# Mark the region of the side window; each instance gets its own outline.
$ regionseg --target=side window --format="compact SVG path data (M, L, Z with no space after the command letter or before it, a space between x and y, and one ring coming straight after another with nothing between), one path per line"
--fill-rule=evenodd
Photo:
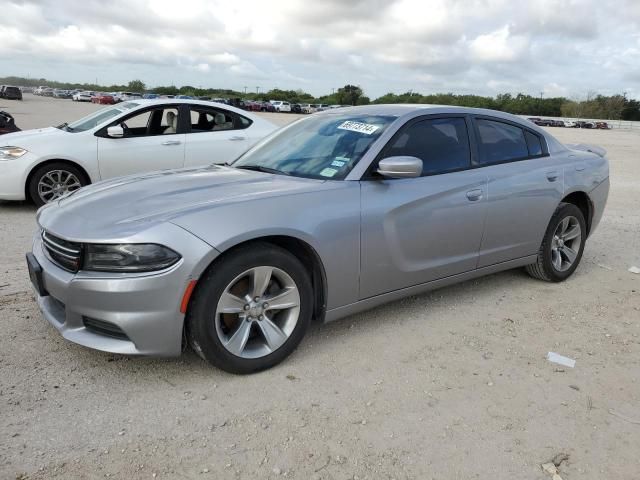
M138 137L168 134L173 134L177 133L178 121L178 109L174 107L163 107L144 111L133 115L115 123L120 125L124 128L126 137Z
M479 137L480 155L479 164L486 165L526 158L529 156L529 152L523 129L503 122L481 119L477 119L476 122L478 129Z
M158 122L157 131L162 134L173 134L177 133L178 127L178 123L179 113L177 108L173 107L171 108L167 108L156 110L161 113L153 119Z
M191 133L218 131L225 130L234 130L234 117L228 112L218 109L212 109L204 107L191 107L190 117L191 117Z
M385 157L396 156L411 156L419 158L423 161L423 176L444 173L470 167L470 149L466 121L462 118L440 118L442 119L423 120L404 128L391 141L385 152Z
M542 144L539 136L530 132L525 130L525 137L528 149L529 156L539 156L543 154Z

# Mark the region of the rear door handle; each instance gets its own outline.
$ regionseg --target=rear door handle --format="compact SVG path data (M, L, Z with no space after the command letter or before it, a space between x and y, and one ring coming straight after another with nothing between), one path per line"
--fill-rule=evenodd
M575 169L577 171L581 171L585 170L585 165L583 164L576 164Z
M481 199L483 195L483 191L480 189L475 189L470 191L469 190L466 194L466 198L467 197L469 201L477 201Z
M559 176L559 173L556 171L551 171L546 173L546 178L547 176L548 181L553 182L557 180Z
M180 145L181 143L181 141L175 140L169 140L171 141L166 141L162 143L163 146L167 146Z
M246 139L246 137L240 136L233 136L228 139L231 141L241 141Z

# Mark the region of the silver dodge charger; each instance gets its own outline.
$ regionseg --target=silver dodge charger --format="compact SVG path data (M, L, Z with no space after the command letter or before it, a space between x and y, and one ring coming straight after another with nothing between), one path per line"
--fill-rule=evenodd
M376 105L324 111L302 119L267 137L230 165L163 171L112 180L85 187L39 210L37 217L39 228L26 261L43 316L70 342L113 353L176 356L187 346L214 365L229 372L248 373L271 367L286 358L301 341L312 319L331 321L397 299L502 270L523 267L536 279L557 283L570 277L580 262L587 239L601 219L609 191L608 162L602 149L587 145L563 145L547 132L520 117L490 110L422 105Z

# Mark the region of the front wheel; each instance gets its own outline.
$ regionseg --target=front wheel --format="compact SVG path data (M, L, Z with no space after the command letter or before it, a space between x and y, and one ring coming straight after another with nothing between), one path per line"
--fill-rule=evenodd
M574 273L581 259L587 235L586 223L582 211L575 205L561 202L551 219L539 250L536 262L525 267L527 272L533 277L542 280L552 282L562 282Z
M215 366L227 372L245 374L267 369L279 363L292 353L304 336L310 322L313 310L313 298L311 282L307 271L297 258L282 248L266 243L256 243L238 249L216 264L200 279L186 318L186 332L189 343L196 353Z
M33 202L39 207L45 204L56 200L66 194L76 190L88 184L89 181L80 169L70 164L62 162L53 162L45 165L37 169L31 177L28 187L29 194Z

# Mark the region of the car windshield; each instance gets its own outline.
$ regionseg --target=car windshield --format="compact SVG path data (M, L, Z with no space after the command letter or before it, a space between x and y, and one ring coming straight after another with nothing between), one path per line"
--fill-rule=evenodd
M140 104L133 102L124 102L116 106L104 108L70 124L63 124L68 131L75 132L81 132L92 129L116 116L125 112L130 109L138 106Z
M247 152L232 164L236 168L257 170L272 173L278 173L305 178L343 180L373 143L396 118L392 116L341 114L311 116L301 120L265 139Z

